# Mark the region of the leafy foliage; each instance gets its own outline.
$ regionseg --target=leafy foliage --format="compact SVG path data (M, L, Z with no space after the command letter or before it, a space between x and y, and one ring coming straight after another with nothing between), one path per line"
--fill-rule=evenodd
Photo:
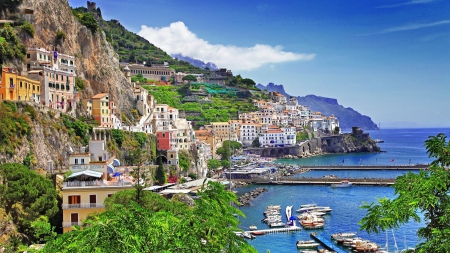
M131 79L132 82L136 82L138 83L145 84L147 83L147 79L143 77L144 76L140 73L135 76L132 76Z
M161 157L159 160L158 166L155 173L155 180L158 184L162 185L166 183L167 181L167 177L166 172L162 163Z
M446 141L446 137L443 133L436 136L431 136L424 142L429 156L436 159L431 164L429 171L420 171L417 175L410 172L398 177L394 186L395 190L396 198L392 199L382 198L378 200L378 203L365 204L361 207L368 210L365 217L360 221L361 229L370 232L378 233L385 230L398 227L412 220L418 223L421 219L418 213L423 213L426 226L418 230L418 236L425 240L416 246L416 252L432 252L439 253L450 252L450 228L448 224L450 223L450 174L449 170L450 160L450 143Z
M2 184L0 184L0 203L5 209L6 214L11 215L12 220L17 227L18 231L26 236L22 238L30 242L41 242L43 234L52 235L52 230L47 219L54 216L58 211L57 193L50 180L39 175L22 164L10 163L0 165L0 178L2 178Z
M124 134L122 130L114 129L112 129L111 132L111 136L115 141L118 145L120 147L122 147L122 143L123 143L125 136L124 138Z
M26 53L26 49L25 45L21 43L14 30L7 22L4 28L0 30L0 65L4 63L5 61L10 60L18 59L22 61ZM6 3L14 2L16 1L7 0ZM3 0L2 3L3 5Z
M189 153L183 150L179 152L179 164L180 168L184 171L188 171L190 167L191 161L191 157L190 159Z
M192 82L196 82L197 80L197 78L193 75L187 75L182 78L183 81L188 81L189 83Z
M83 14L82 15L80 19L81 24L87 27L92 33L93 34L95 34L98 28L97 20L95 18L92 13L88 12L87 12Z
M296 142L298 142L304 140L308 140L309 138L308 132L304 131L300 132L301 131L297 132L296 137Z
M76 89L80 91L85 89L86 88L86 84L84 80L80 77L76 76L75 79L75 85Z
M230 156L237 150L242 148L242 144L236 141L231 141L227 140L223 142L222 147L221 147L216 150L216 154L221 155L221 160L230 160Z
M63 114L65 115L62 115L62 120L65 127L67 128L69 135L74 135L78 137L82 140L83 144L83 145L87 145L89 143L90 137L88 133L92 131L93 127L93 125L88 124L80 120L72 118L67 115Z
M237 228L238 220L232 215L236 213L243 216L242 212L229 204L238 202L234 193L226 191L222 185L218 183L211 182L203 188L199 198L195 200L195 207L191 207L177 201L169 201L147 190L142 193L140 206L135 200L136 192L132 190L117 193L105 201L106 211L86 221L82 230L78 229L61 235L54 240L46 244L43 251L51 253L56 252L106 252L110 253L119 252L235 252L256 252L246 241L233 233Z
M221 162L218 160L214 159L210 159L208 160L207 161L207 166L209 170L215 170L219 168L220 166L221 168Z
M21 30L25 32L32 37L34 37L35 32L34 27L31 23L25 21L21 26Z
M28 109L30 112L34 112L30 114L26 113L26 114L19 112L16 103L9 101L3 100L0 105L0 152L5 152L11 155L15 153L15 149L21 145L22 145L22 140L24 136L28 136L31 134L32 126L32 121L30 117L35 117L36 111Z
M254 139L251 145L253 147L257 148L261 147L261 144L258 137Z

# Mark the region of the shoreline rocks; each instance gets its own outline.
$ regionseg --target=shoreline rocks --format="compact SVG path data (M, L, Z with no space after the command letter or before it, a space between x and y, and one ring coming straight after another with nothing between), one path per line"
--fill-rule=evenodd
M268 190L267 189L263 187L259 187L249 192L244 194L238 198L239 204L241 206L250 206L251 201L255 198L257 197L264 192L268 192Z

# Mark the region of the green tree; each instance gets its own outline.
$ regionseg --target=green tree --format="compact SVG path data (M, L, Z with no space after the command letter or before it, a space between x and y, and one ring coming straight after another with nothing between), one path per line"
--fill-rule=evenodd
M207 161L207 166L209 170L213 170L214 171L220 167L221 166L221 162L219 160L213 159L211 159Z
M261 144L258 137L256 137L253 141L251 145L253 147L257 148L261 147Z
M34 37L35 31L35 30L32 24L26 21L20 26L21 30L25 32L32 37Z
M237 198L235 194L226 190L220 183L211 182L201 188L200 197L195 200L195 206L191 207L175 200L169 201L155 193L147 191L143 192L141 205L135 202L135 190L119 191L105 201L106 211L98 215L91 216L84 224L83 229L77 229L61 235L45 245L43 251L51 253L56 252L64 253L69 252L112 252L188 252L256 252L244 239L235 235L233 231L237 230L238 221L233 214L237 214L243 216L242 212L229 203L237 203Z
M120 147L122 147L122 143L123 143L125 136L124 138L124 134L122 130L114 129L112 129L111 132L111 136L115 141L118 145Z
M188 81L189 85L191 82L196 82L197 80L197 78L193 75L187 75L183 77L182 80L184 81Z
M179 164L180 168L184 171L188 171L190 167L191 160L188 153L186 151L183 151L179 152Z
M443 133L436 136L430 136L425 142L426 149L429 156L436 159L431 163L428 171L421 171L417 174L410 172L398 177L394 185L396 197L394 199L380 198L377 203L365 204L361 207L368 210L365 217L360 221L361 229L370 232L378 233L388 229L397 228L411 220L417 222L421 221L419 214L422 213L426 226L418 229L417 235L424 240L416 246L416 251L421 253L430 252L439 253L450 252L450 195L450 174L449 170L450 160L450 143L446 141L446 137Z
M6 214L10 215L19 232L24 235L23 240L29 242L41 242L45 240L39 235L47 234L51 234L51 229L49 229L48 219L42 217L52 218L59 211L58 202L58 196L56 191L53 186L52 182L48 179L43 177L21 164L13 163L0 164L0 177L2 181L0 185L0 203L5 209ZM42 232L44 227L46 232Z
M3 12L7 10L11 12L12 12L16 11L17 7L22 3L22 0L3 0L1 1L0 2L0 12Z
M167 176L164 167L162 163L161 156L159 159L158 166L155 173L155 181L160 185L162 185L166 183L167 181Z
M87 12L83 14L80 20L82 24L88 28L92 33L93 34L95 34L98 28L97 20L95 18L92 13L88 12Z
M227 140L222 143L222 147L221 147L216 150L216 154L221 155L221 160L230 160L230 157L233 153L234 155L235 150L242 148L242 144L236 141L231 141Z
M231 164L228 160L223 160L222 159L221 164L223 168L228 168L226 169L230 168Z
M340 127L336 126L334 129L334 134L339 134L340 132Z
M248 78L243 78L241 82L244 84L247 89L250 89L252 87L256 85L256 84L252 79Z

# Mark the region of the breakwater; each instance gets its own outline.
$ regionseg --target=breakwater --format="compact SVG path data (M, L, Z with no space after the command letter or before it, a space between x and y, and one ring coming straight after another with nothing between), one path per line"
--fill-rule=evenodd
M238 198L238 199L240 206L250 206L250 202L264 192L265 192L269 191L267 189L263 187L259 187L247 193L245 193Z

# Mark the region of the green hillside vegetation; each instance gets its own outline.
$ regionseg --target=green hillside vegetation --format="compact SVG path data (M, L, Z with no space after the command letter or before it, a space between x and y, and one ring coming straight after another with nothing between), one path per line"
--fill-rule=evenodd
M81 23L86 25L90 30L95 29L96 25L102 29L105 33L107 41L113 46L115 51L119 56L119 61L124 62L141 63L145 62L147 66L151 66L151 64L162 64L167 61L171 67L177 72L202 73L205 72L200 68L196 67L185 61L174 59L171 56L142 37L128 30L120 24L119 20L114 20L106 21L101 18L101 13L100 8L97 8L95 12L89 14L86 7L78 7L72 9L74 16L79 19ZM92 24L90 16L93 15L99 17L96 24Z
M247 93L246 98L240 98L235 95L226 93L222 94L218 93L213 95L210 99L202 99L192 102L187 102L186 98L189 89L189 85L183 85L179 86L142 86L146 89L154 96L158 103L163 104L167 104L180 110L186 112L186 117L188 121L193 121L195 128L201 125L210 124L210 122L226 121L237 118L239 113L251 112L257 110L252 101L252 96Z

